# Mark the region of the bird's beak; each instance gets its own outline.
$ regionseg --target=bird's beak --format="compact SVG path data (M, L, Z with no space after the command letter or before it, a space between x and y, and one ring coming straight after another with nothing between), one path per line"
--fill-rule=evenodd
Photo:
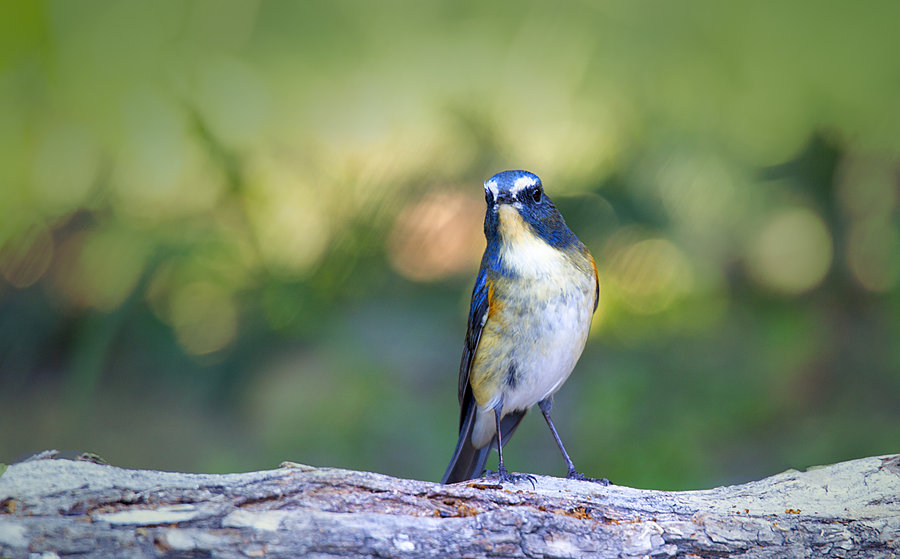
M515 199L512 195L507 192L502 192L498 194L495 204L505 204L503 203L509 204L514 203Z

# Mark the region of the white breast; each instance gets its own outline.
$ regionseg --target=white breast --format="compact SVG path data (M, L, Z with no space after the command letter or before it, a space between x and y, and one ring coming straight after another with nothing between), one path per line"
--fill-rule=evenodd
M500 253L502 265L518 275L535 278L556 276L567 271L571 264L563 253L549 245L531 232L529 227L520 216L514 207L507 205L499 207L499 230L502 240Z

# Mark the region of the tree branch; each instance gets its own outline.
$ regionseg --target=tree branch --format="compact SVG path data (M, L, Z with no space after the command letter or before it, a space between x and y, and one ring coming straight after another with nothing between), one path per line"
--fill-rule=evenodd
M305 557L660 557L692 555L703 557L893 557L900 554L900 454L856 460L801 472L791 471L748 484L698 491L672 492L643 490L538 476L535 490L526 482L501 488L484 481L450 485L394 478L372 473L295 465L276 470L224 475L189 474L125 469L82 461L40 459L12 465L0 478L0 557L29 557L31 553L80 554L86 557Z

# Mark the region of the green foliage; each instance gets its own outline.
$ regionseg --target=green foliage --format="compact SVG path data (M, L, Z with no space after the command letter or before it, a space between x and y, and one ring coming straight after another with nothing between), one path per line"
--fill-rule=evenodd
M98 0L87 3L7 2L0 9L0 382L6 412L0 418L0 446L9 457L43 448L91 448L121 465L219 471L267 467L286 459L437 479L456 439L455 383L468 299L481 251L481 181L503 168L526 168L539 174L570 225L594 253L602 279L602 301L583 360L557 398L558 426L580 468L618 483L658 487L697 487L869 454L895 452L900 435L900 192L897 187L900 119L896 68L898 4L883 1L861 10L839 4L690 2L686 3L291 3L224 1L130 3ZM541 421L529 417L508 449L513 468L562 473Z

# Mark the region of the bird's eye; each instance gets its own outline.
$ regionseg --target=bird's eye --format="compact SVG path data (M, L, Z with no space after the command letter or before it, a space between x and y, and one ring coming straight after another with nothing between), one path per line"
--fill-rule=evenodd
M535 203L539 203L541 201L542 197L542 192L539 188L535 188L532 192L532 196L533 200Z

